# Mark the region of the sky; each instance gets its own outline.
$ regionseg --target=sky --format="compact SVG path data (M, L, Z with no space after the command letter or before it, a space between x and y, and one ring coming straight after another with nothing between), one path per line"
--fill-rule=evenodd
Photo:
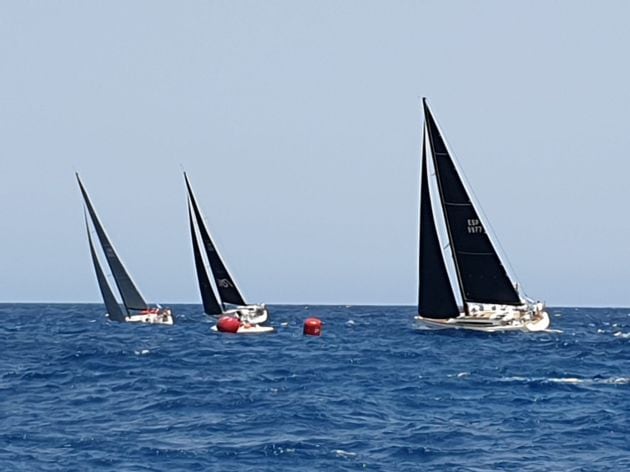
M630 3L623 1L297 1L41 1L0 1L0 302L98 302L100 297L90 259L75 171L79 172L108 234L145 297L152 302L200 302L188 229L183 168L187 171L211 234L249 302L309 304L415 304L417 299L419 165L422 121L421 98L425 96L520 283L529 296L557 306L630 306L630 229L628 185L630 166L630 69L628 58Z

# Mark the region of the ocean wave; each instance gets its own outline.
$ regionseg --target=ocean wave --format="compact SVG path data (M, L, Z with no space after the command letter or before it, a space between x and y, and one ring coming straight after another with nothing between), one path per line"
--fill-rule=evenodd
M622 377L594 378L562 377L557 378L553 377L541 377L537 378L513 376L511 377L503 377L498 380L501 382L529 383L552 384L587 385L619 385L630 384L630 377L620 376Z
M413 307L271 307L273 325L281 328L275 335L250 338L212 333L200 306L175 306L184 321L171 327L135 326L106 322L101 305L19 306L15 311L3 306L3 354L0 358L0 406L4 410L0 470L219 470L223 471L402 470L573 470L587 464L591 470L624 470L628 468L629 363L627 310L561 309L552 326L566 334L535 333L480 334L456 331L416 333L412 328ZM325 321L323 336L316 338L302 336L303 320L312 315Z

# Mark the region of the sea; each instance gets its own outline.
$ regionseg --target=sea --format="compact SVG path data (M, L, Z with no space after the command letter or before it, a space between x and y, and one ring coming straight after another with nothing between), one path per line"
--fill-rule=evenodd
M414 307L388 306L271 306L271 324L278 329L275 334L248 337L213 332L199 305L173 305L178 324L171 326L118 324L107 321L101 304L1 304L0 309L0 471L14 471L536 471L630 471L630 308L551 308L553 333L488 333L420 330L413 324ZM302 335L304 319L317 316L324 324L320 338Z

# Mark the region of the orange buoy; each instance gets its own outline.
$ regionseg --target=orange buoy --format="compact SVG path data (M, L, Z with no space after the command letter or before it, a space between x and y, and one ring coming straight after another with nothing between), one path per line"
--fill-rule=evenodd
M222 332L231 333L236 333L241 325L240 320L234 317L230 316L223 316L218 319L217 326L218 331Z
M303 334L313 336L320 336L321 334L323 322L319 319L314 317L310 317L305 320L304 325Z

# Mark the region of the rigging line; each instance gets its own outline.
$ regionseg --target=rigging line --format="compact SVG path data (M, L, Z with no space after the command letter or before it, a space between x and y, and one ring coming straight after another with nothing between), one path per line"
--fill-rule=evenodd
M190 210L193 221L193 234L192 236L195 240L199 248L204 248L204 250L200 252L203 268L209 277L210 283L215 295L219 300L221 299L218 293L218 287L216 287L216 280L212 271L212 270L201 234L200 225L205 223L197 221L196 215L192 212L190 194L188 199L189 207L189 212ZM200 215L203 220L203 215L200 214Z
M455 256L449 238L444 207L442 206L437 175L437 171L434 165L430 141L429 137L426 130L426 115L423 127L424 133L423 135L427 157L427 172L432 178L428 179L429 193L434 197L430 198L432 211L438 239L441 245L446 243L442 248L442 260L444 261L447 272L451 290L456 298L456 304L462 306L457 300L462 299L463 295L460 288L458 271L455 265Z
M490 229L490 233L486 232L492 243L496 245L501 252L501 260L505 262L510 273L519 287L521 287L520 280L508 256L501 243L500 239L485 212L473 189L469 184L469 180L456 154L449 143L444 140L445 145L450 153L452 159L455 163L456 167L462 178L466 190L473 198L475 205L471 205L479 212L482 223Z
M92 228L88 222L88 220L87 211L85 207L85 203L83 203L83 207L84 217L89 239L93 239L98 238L98 235L93 227ZM106 273L106 277L113 278L113 276L108 264L105 264L105 268L109 269L107 275ZM101 248L101 252L103 252L102 247Z
M203 223L207 232L213 247L213 249L224 268L236 291L246 306L247 303L238 284L237 283L230 268L221 255L221 253L218 248L219 245L217 236L211 233L208 227L207 220L200 208L196 198L194 197L194 193L186 172L184 172L185 181L186 183L190 201L194 203L198 211L201 218L201 223L196 218L198 231L201 224ZM209 259L207 260L211 270L212 268ZM212 270L211 271L212 276L216 279ZM219 293L218 286L217 288L217 293Z
M102 265L101 270L107 279L112 282L118 294L121 298L120 293L111 269L106 260L104 264L100 261L98 262ZM92 221L92 228L88 222L87 211L85 207L85 202L83 202L84 217L88 234L88 241L98 238L98 234L96 232ZM100 247L100 251L103 255L102 245L101 247L100 244L96 247ZM107 271L103 271L102 267L106 267ZM98 259L97 251L95 248L95 256L96 254ZM102 254L101 259L103 256Z
M122 275L129 281L137 296L139 296L141 302L148 306L148 304L125 266L120 255L119 255L114 247L108 234L99 218L97 213L77 172L76 176L83 198L84 208L87 208L94 231L96 231L101 251L105 258L106 265L109 269L112 278L117 291L121 298L126 310L130 310L125 302L125 298L121 289L119 281L116 277L108 255L110 251L122 270ZM108 247L106 252L99 233L102 232Z
M453 242L452 230L448 220L448 216L446 210L446 206L444 203L444 193L439 169L437 165L437 156L434 151L433 134L429 132L429 121L435 128L441 141L445 142L439 127L432 114L425 99L423 99L423 111L425 116L424 125L427 133L430 152L434 170L436 174L436 181L439 193L440 206L441 206L449 242ZM451 249L451 254L457 280L457 287L461 297L465 309L467 314L466 297L460 267L455 252Z

